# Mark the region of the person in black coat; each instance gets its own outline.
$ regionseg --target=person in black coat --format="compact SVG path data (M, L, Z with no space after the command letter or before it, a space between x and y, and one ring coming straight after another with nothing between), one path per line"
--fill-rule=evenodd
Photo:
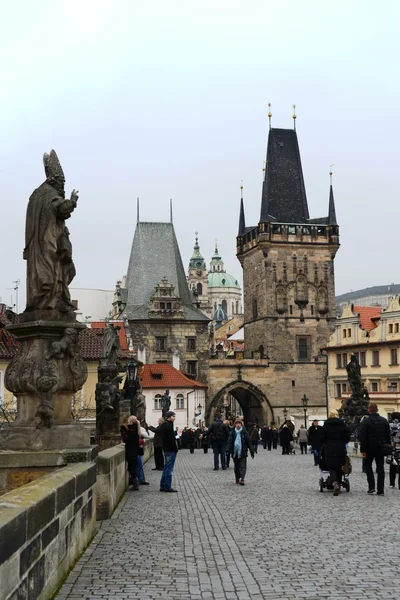
M273 449L277 449L278 445L279 435L278 430L275 428L277 427L272 427L272 445Z
M308 430L308 443L311 447L313 452L314 458L314 465L319 467L320 455L321 443L322 431L322 427L318 424L318 420L313 420L312 424Z
M128 419L127 426L121 424L120 431L122 440L125 444L125 456L128 467L127 467L129 474L129 478L132 485L131 490L138 491L139 489L139 484L136 464L139 447L139 441L141 437L140 426L135 416L130 416Z
M377 472L377 495L384 496L384 482L385 478L384 465L384 455L381 448L385 444L391 444L391 437L389 424L387 420L378 414L378 408L375 403L371 403L368 408L369 416L362 421L359 434L361 456L365 459L365 466L368 484L368 493L372 495L375 491L375 480L372 466L373 460L375 460Z
M345 459L347 453L346 446L350 439L350 433L343 420L338 417L338 414L335 410L330 412L329 417L325 422L322 431L321 440L323 451L323 465L324 469L329 470L331 483L333 487L335 497L340 493L340 487L342 479L342 466L344 465Z
M152 470L158 470L162 471L164 467L164 458L162 446L163 446L162 434L160 428L164 420L161 416L158 420L158 427L148 426L148 429L154 433L153 443L154 447L154 454L155 468Z
M220 457L222 470L226 470L226 448L229 431L227 426L223 422L219 413L215 412L215 419L209 428L209 434L208 439L212 446L214 455L214 470L219 470L219 455Z
M165 421L160 427L163 443L163 448L165 463L160 483L160 492L177 492L177 490L172 487L172 476L175 462L178 451L178 447L174 431L174 423L176 416L175 412L171 411L168 411L165 416Z
M236 417L235 424L229 435L227 446L227 451L233 458L236 484L245 485L244 479L246 474L248 450L250 451L252 458L254 458L254 453L253 446L248 433L244 426L241 417Z
M290 445L293 439L293 436L287 424L284 424L280 432L280 444L282 448L282 455L291 453L290 452Z

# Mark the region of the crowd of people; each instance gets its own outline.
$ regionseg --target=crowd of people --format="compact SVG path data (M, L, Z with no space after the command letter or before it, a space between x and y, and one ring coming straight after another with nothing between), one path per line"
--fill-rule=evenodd
M162 471L160 486L160 492L177 492L172 486L172 477L178 449L189 449L192 455L196 449L202 449L205 455L212 447L215 471L226 470L233 460L236 485L245 485L248 453L253 459L261 445L269 451L277 449L279 443L283 455L294 453L293 442L297 440L302 454L312 453L314 465L329 473L330 488L335 496L340 494L343 475L343 467L346 461L350 432L336 411L332 411L322 427L316 419L307 430L303 424L295 434L293 422L286 420L279 430L273 425L264 425L260 430L256 423L247 429L244 424L243 417L238 416L232 420L223 420L219 412L215 413L214 420L209 427L185 428L180 432L174 425L176 414L172 411L167 411L165 418L159 418L157 427L149 426L144 430L135 416L130 416L126 425L121 425L121 434L125 447L126 458L130 479L131 489L137 491L140 485L148 485L145 479L142 460L144 441L150 431L154 433L154 470ZM390 486L395 488L396 476L399 472L400 458L400 413L392 413L390 423L378 414L377 404L371 403L368 409L368 414L362 421L357 434L368 483L368 494L384 495L384 460L390 464L389 472ZM377 474L377 483L376 487L373 465L374 460ZM398 485L400 490L400 474L398 474Z

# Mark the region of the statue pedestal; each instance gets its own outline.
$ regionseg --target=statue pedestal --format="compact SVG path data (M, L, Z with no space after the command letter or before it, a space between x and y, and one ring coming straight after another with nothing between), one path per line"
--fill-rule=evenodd
M5 375L5 386L17 397L17 411L16 426L50 429L54 426L67 425L72 422L71 403L73 394L80 390L87 378L87 366L80 356L78 341L79 330L85 329L85 325L71 320L71 315L55 314L55 311L37 311L33 313L25 313L19 315L20 323L7 327L18 341L18 350L16 355L8 366ZM49 435L44 433L38 436L47 441ZM26 320L35 316L37 320ZM46 316L53 320L45 320Z
M0 430L0 450L9 450L26 452L52 450L62 450L82 448L88 449L90 446L90 431L79 424L72 423L63 425L56 425L51 428L46 428L38 429L29 425L23 426L16 422Z

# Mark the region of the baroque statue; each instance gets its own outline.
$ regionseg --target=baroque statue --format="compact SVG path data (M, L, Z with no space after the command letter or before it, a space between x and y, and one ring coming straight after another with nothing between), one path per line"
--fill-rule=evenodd
M46 180L32 194L29 200L26 218L26 224L25 247L23 257L27 262L27 301L26 312L37 310L57 310L61 312L69 312L74 310L68 287L75 275L75 268L72 258L72 247L69 237L69 232L65 222L71 215L77 205L78 197L78 192L73 189L70 200L65 198L65 177L56 152L52 149L50 154L45 153L43 158Z
M350 361L346 367L349 385L352 392L350 397L342 401L342 406L338 414L343 418L353 435L356 435L361 421L364 415L368 414L369 398L367 389L363 386L361 375L361 369L357 358L355 354L351 354Z
M161 400L162 412L162 416L165 420L166 416L166 413L170 410L171 404L171 397L169 393L169 390L166 390Z
M120 326L115 327L111 324L108 324L104 331L103 340L103 346L101 358L101 367L117 367L117 360L120 348L120 344L119 335Z

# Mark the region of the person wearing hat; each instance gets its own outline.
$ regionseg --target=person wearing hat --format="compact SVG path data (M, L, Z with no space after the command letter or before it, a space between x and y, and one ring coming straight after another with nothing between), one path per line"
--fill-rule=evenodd
M176 416L174 411L167 411L165 417L165 421L158 427L161 434L162 440L165 463L160 483L160 492L176 493L178 491L172 488L172 476L178 448L174 430L174 423Z
M236 417L234 428L230 433L227 446L227 449L232 457L234 463L234 467L236 482L236 484L245 485L244 481L246 473L248 450L254 460L254 450L248 433L244 426L241 417Z

